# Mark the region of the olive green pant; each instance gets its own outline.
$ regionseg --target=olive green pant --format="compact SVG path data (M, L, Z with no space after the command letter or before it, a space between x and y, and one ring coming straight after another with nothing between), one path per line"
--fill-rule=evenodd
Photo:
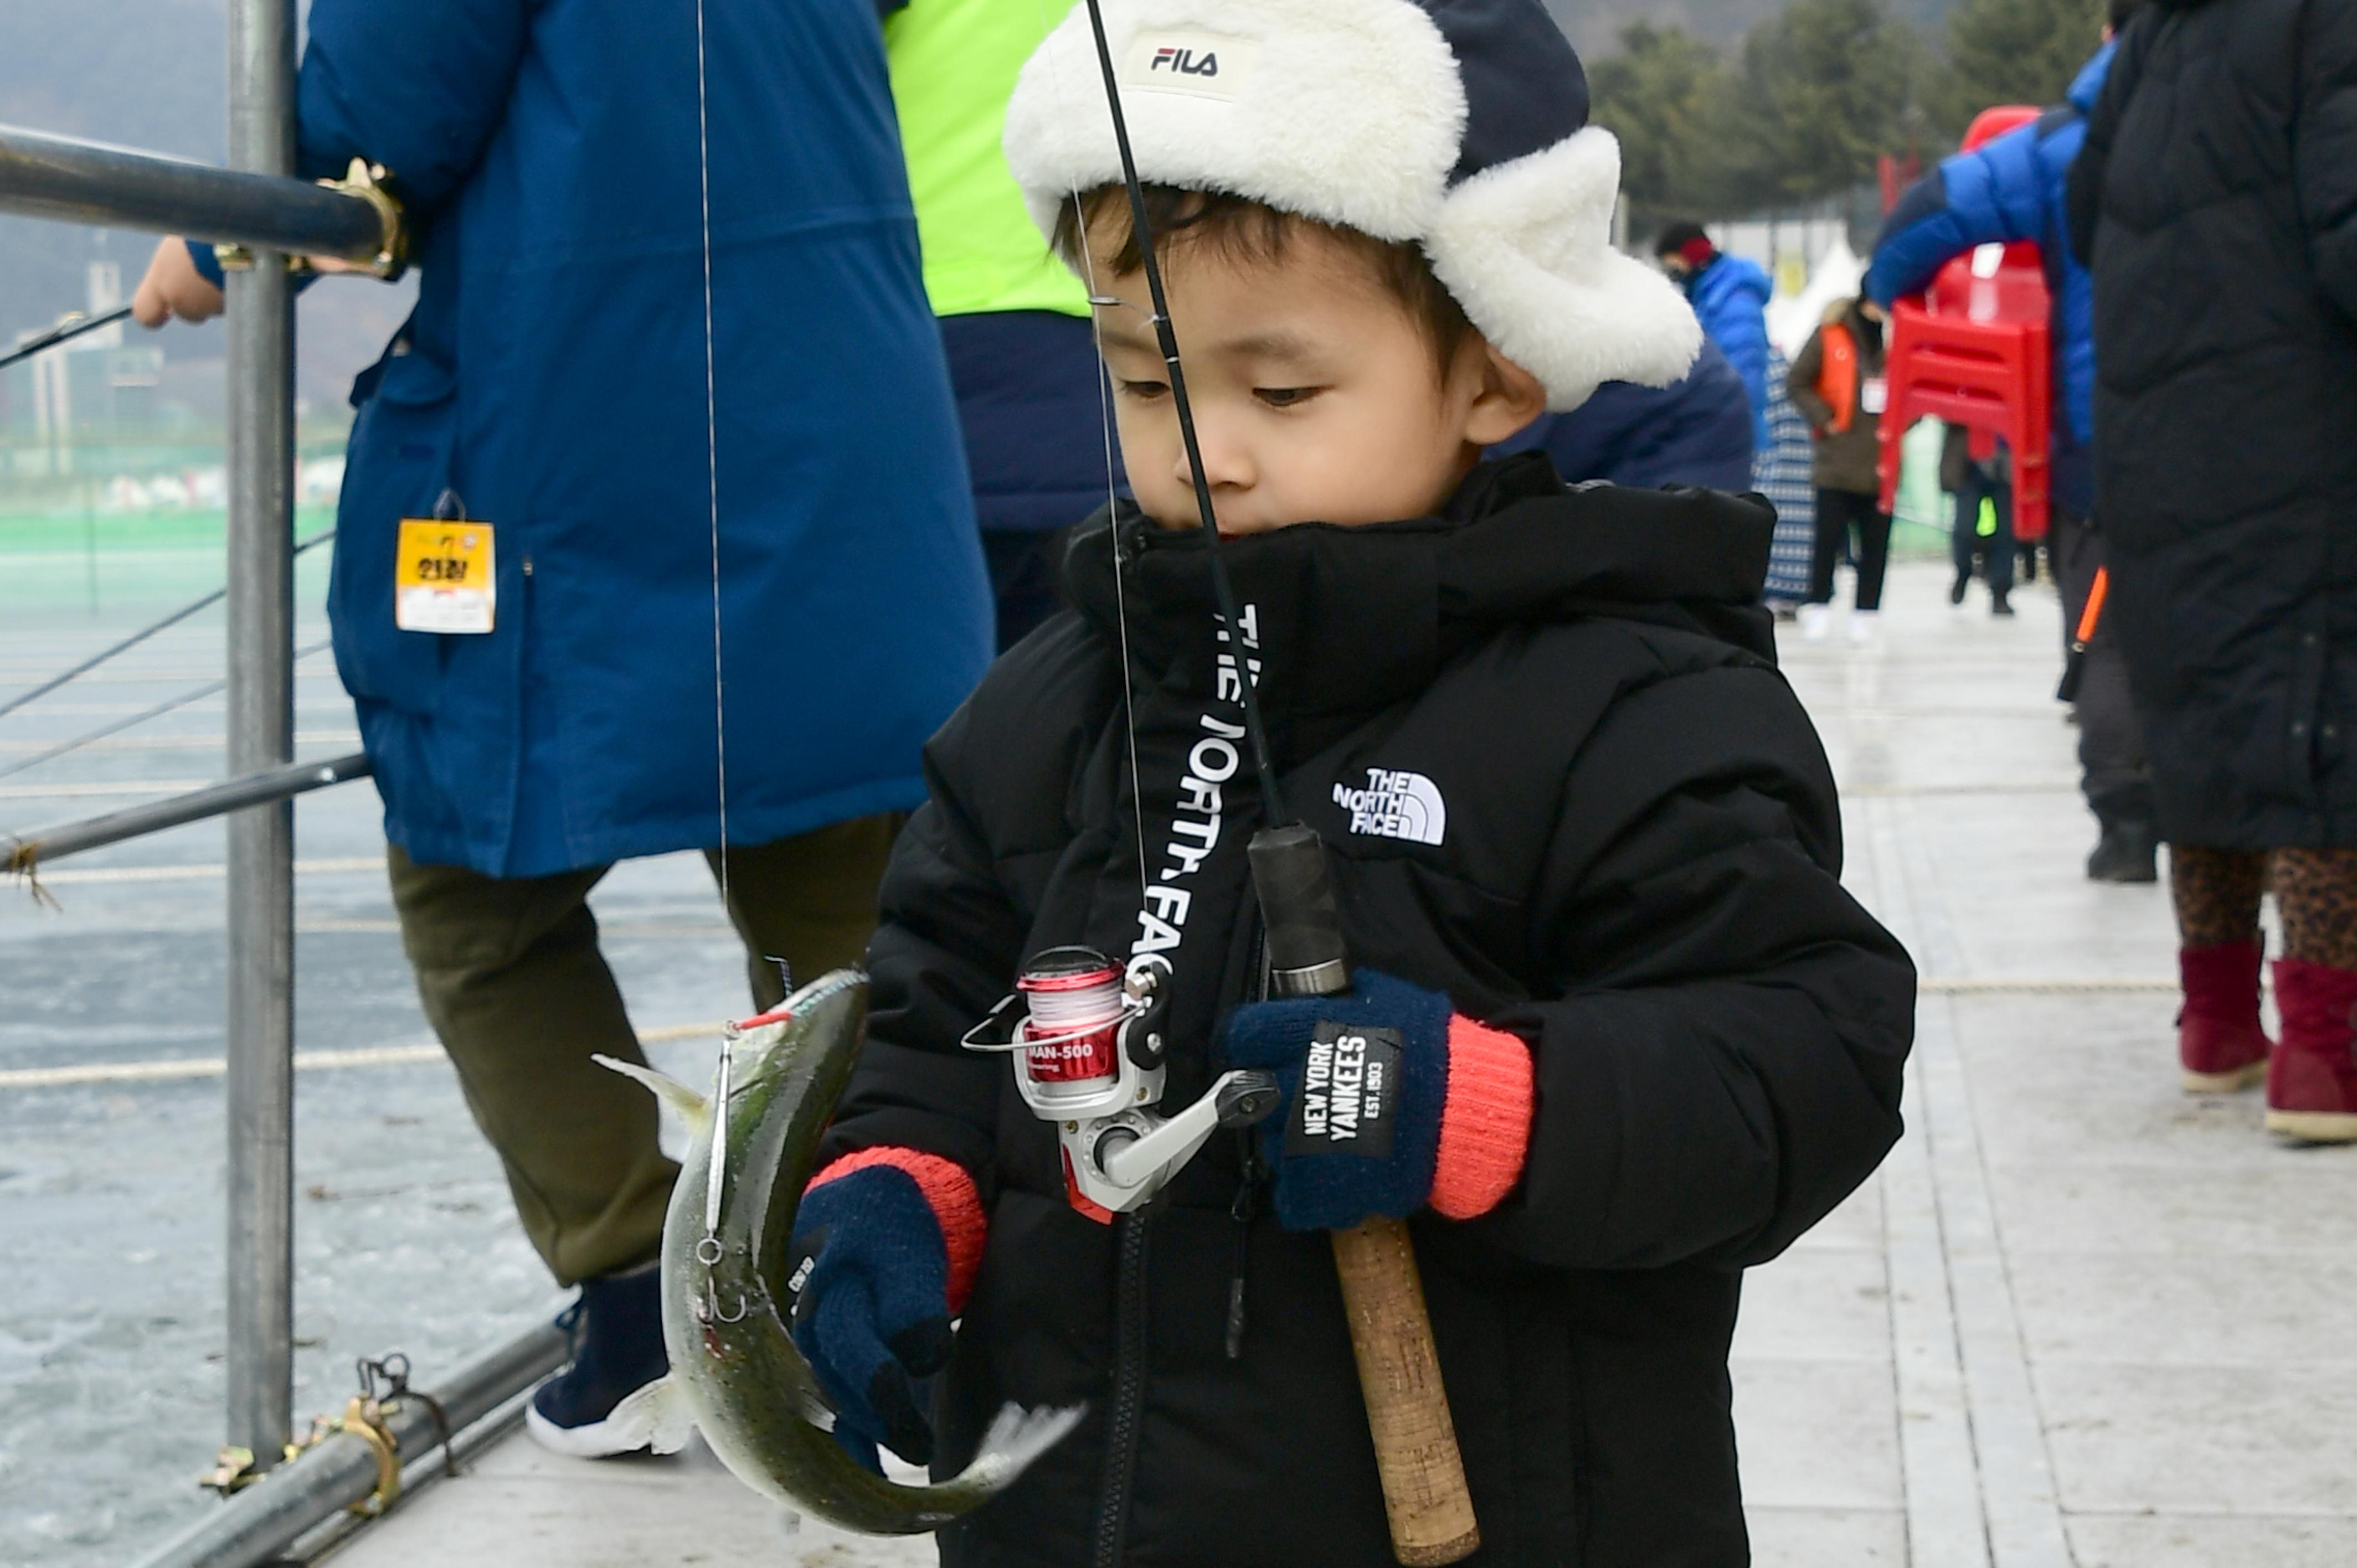
M608 865L534 878L495 878L461 867L417 865L397 845L388 851L391 889L425 1012L453 1062L475 1120L501 1158L524 1230L561 1283L626 1269L655 1256L676 1165L658 1150L655 1102L643 1088L594 1063L592 1053L644 1062L619 991L599 950L597 921L586 901ZM803 981L860 961L876 919L876 892L900 817L889 815L856 820L786 840L727 851L727 913L747 947L753 1000L764 1009L785 995L773 954ZM706 853L716 876L721 857Z

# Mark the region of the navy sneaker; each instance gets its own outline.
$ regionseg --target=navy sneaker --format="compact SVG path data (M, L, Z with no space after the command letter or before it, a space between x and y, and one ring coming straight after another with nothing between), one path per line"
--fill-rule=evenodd
M556 1321L572 1333L572 1362L535 1389L526 1412L527 1431L544 1448L573 1457L601 1457L649 1448L649 1428L643 1420L609 1421L626 1398L667 1375L668 1363L662 1328L659 1264L651 1263L630 1272L585 1280L576 1303Z

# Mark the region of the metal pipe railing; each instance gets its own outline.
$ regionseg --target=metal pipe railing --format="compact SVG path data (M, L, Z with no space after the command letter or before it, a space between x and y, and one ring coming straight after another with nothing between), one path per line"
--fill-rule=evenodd
M226 1090L228 1128L226 1396L229 1444L252 1452L257 1473L282 1462L293 1434L293 795L368 775L364 755L293 766L293 290L288 262L305 256L340 257L389 275L402 263L401 214L376 169L358 166L343 187L294 179L295 0L231 0L229 8L230 169L0 125L0 212L170 233L243 248L251 264L231 267L225 285L228 343L227 753L231 779L188 794L0 842L0 871L30 872L62 856L215 815L228 817ZM261 1563L381 1487L376 1452L361 1440L339 1434L315 1444L276 1478L265 1474L223 1509L147 1561L218 1567ZM565 1359L563 1336L542 1327L476 1360L440 1391L452 1426L494 1425L515 1413L517 1396ZM393 1432L404 1452L425 1448L431 1419L422 1400L396 1405ZM17 706L88 668L88 663L9 704ZM428 1451L406 1473L431 1475L437 1462Z
M293 1346L294 838L290 800L239 811L227 819L227 1235L226 1393L228 1441L272 1464L292 1435ZM284 767L293 761L293 387L294 288L284 253L255 248L252 265L226 276L228 428L227 762L233 776ZM229 9L229 156L234 167L279 179L279 196L294 208L295 0L231 0ZM271 236L300 248L299 237Z
M368 777L373 769L365 753L353 753L324 762L309 762L264 770L149 803L0 839L0 873L37 875L39 868L72 854L256 806L278 803L311 790Z
M249 1568L275 1561L287 1547L347 1508L369 1500L380 1485L376 1455L360 1438L339 1434L327 1437L277 1471L240 1491L202 1521L140 1560L137 1568ZM498 1416L512 1419L517 1411L501 1408L564 1363L568 1352L565 1334L544 1323L468 1363L430 1391L446 1410L451 1434L468 1448L494 1434L474 1430ZM430 1410L422 1401L411 1397L387 1417L402 1461L402 1490L406 1493L426 1476L440 1473L446 1461Z
M330 255L359 263L396 249L384 208L362 196L292 177L291 116L284 115L274 134L288 142L286 156L256 162L232 135L231 169L92 142L0 125L0 211L58 220L146 231L301 255ZM232 118L263 124L232 86ZM238 0L231 12L233 36L250 1Z

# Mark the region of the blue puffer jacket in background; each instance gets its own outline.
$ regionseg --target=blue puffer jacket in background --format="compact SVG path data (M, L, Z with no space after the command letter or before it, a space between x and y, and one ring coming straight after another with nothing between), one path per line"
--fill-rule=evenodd
M1750 407L1754 449L1765 447L1770 440L1767 416L1769 339L1763 311L1774 294L1770 277L1758 264L1743 257L1721 253L1685 282L1687 296L1709 339L1716 344L1740 378Z
M1566 483L1597 480L1641 489L1681 485L1739 492L1752 489L1753 435L1746 387L1726 358L1707 338L1687 377L1664 390L1621 382L1606 382L1588 402L1572 412L1546 414L1489 452L1494 457L1543 447Z
M561 0L314 0L298 95L300 172L331 176L362 155L391 168L419 231L420 305L383 361L360 383L328 600L337 653L386 806L386 833L416 859L518 877L719 843L712 525L707 489L705 266L699 169L697 8ZM991 652L991 616L940 337L929 306L872 0L703 0L709 115L710 276L729 842L752 844L923 800L920 747L976 682ZM392 589L398 519L428 515L447 489L496 531L497 623L488 636L397 631Z
M1884 224L1864 286L1866 294L1887 308L1895 299L1922 292L1948 261L1982 244L2026 242L2039 243L2049 288L2055 382L2051 489L2057 505L2083 517L2093 508L2093 471L2091 452L2095 360L2091 280L2069 245L2066 196L2069 172L2084 142L2086 116L2100 95L2115 48L2107 42L2085 66L2068 91L2068 103L1976 148L1953 156L1907 191Z

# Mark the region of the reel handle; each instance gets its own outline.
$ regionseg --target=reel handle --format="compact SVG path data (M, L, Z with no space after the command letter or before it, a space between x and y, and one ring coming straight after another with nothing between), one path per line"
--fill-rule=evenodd
M1406 1568L1426 1568L1458 1562L1478 1549L1481 1541L1442 1380L1419 1272L1405 1221L1380 1216L1330 1235L1396 1557ZM1247 851L1266 929L1273 993L1285 995L1328 995L1348 991L1351 983L1326 849L1314 830L1298 823L1256 832Z

